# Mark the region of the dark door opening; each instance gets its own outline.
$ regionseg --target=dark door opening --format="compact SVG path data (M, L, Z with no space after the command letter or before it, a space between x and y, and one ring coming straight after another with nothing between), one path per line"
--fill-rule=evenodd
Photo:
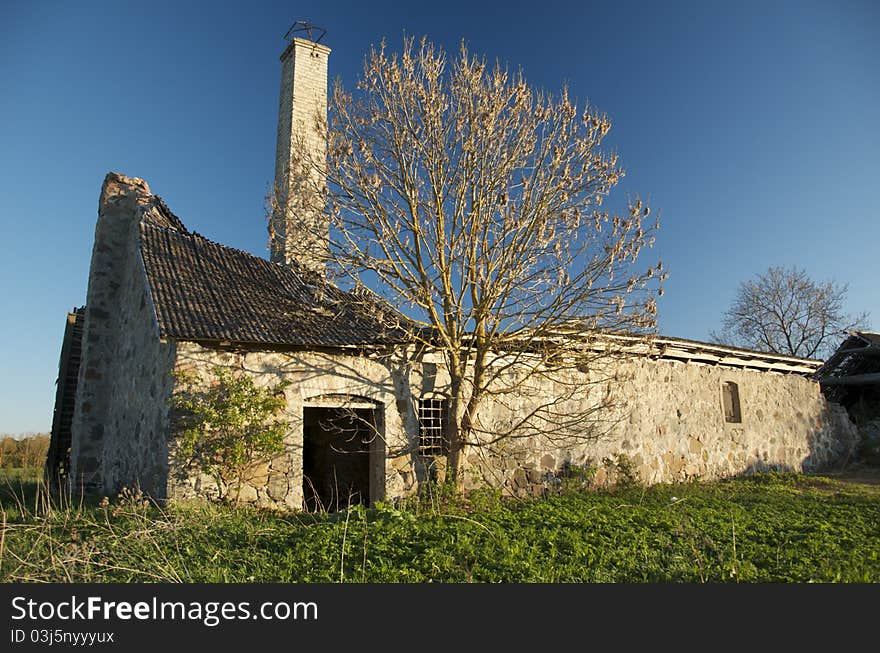
M370 458L371 444L376 438L376 418L374 409L354 409L306 407L304 411L303 432L303 486L304 506L306 510L336 512L357 504L370 505Z

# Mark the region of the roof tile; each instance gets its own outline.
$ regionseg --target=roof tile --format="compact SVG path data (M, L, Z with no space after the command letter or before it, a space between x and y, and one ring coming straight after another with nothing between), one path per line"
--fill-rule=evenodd
M140 247L161 333L165 337L187 340L214 340L277 346L338 346L391 344L407 339L402 324L406 319L377 303L343 291L304 270L273 263L243 251L220 245L186 229L169 210L165 221L142 220Z

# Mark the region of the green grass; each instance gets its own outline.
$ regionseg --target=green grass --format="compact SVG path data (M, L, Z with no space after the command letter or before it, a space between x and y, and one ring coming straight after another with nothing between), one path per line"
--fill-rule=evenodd
M599 492L571 492L535 500L502 500L490 492L477 493L466 500L413 504L403 510L387 506L332 515L285 514L196 503L170 505L161 509L131 495L101 505L94 502L48 508L45 500L23 486L14 494L8 490L1 497L4 520L0 580L103 582L156 581L223 582L880 582L880 488L793 474L765 474L721 482L668 485Z

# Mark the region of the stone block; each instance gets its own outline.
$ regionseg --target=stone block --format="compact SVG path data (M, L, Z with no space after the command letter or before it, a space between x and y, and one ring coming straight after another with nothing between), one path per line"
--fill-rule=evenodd
M241 503L256 503L258 499L258 493L255 487L248 484L243 484L238 495L238 501ZM235 492L234 489L230 497L231 501L236 499Z
M286 474L282 473L273 473L268 480L267 491L269 496L276 501L281 501L287 496L289 489L289 482Z
M270 474L269 462L261 462L254 466L250 471L246 477L246 481L251 485L255 487L263 487L268 483Z

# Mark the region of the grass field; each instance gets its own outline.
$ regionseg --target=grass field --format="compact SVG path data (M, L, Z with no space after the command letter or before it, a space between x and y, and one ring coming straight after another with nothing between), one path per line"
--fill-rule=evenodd
M400 509L387 505L332 515L285 514L196 503L157 507L130 493L103 504L92 502L48 507L33 483L18 476L2 491L3 525L0 553L0 581L155 582L792 582L880 582L880 486L848 483L829 478L789 474L754 475L723 482L634 487L598 492L572 490L538 500L502 500L490 492L477 493L464 500L415 502Z

